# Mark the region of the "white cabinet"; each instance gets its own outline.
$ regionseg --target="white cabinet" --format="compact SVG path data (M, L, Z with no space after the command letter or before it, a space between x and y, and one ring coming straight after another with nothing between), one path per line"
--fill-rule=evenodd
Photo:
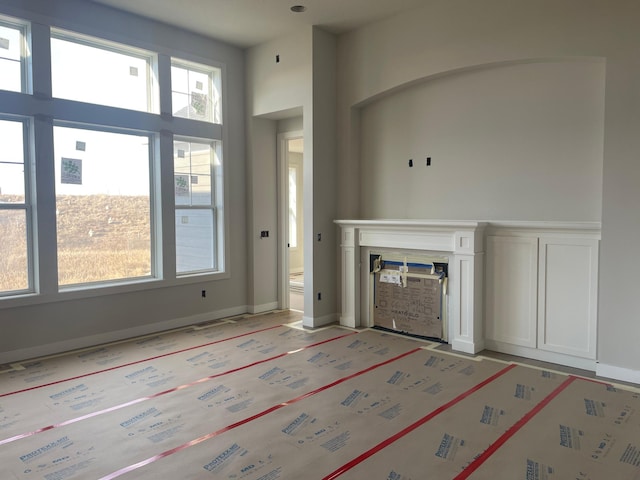
M592 228L576 231L566 227L548 230L519 225L492 229L486 240L485 326L486 346L491 350L588 369L595 369L597 327L597 298L599 231Z
M541 238L539 246L538 279L538 349L592 359L596 359L598 255L598 241L593 239L575 238Z
M488 236L487 241L486 289L487 294L486 307L486 338L510 344L533 348L537 347L537 296L538 280L537 276L538 254L538 242L536 238L498 236Z

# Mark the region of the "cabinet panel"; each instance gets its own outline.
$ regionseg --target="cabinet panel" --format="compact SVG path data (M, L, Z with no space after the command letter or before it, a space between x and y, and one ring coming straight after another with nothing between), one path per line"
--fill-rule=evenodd
M544 238L540 239L539 264L538 348L550 351L594 359L596 358L597 290L598 268L598 241L590 239L558 238Z
M537 272L538 238L529 237L487 236L486 288L486 335L488 339L526 347L536 348L537 338Z

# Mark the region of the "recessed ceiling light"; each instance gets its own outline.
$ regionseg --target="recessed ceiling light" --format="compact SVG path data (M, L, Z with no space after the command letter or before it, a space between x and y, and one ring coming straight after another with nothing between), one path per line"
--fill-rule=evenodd
M295 5L291 7L290 10L295 13L301 13L306 11L306 7L302 5Z

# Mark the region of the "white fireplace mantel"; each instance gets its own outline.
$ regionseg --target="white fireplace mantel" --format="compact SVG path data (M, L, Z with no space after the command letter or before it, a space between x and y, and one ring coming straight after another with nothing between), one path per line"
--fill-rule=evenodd
M436 220L336 220L341 229L342 291L342 307L340 323L348 327L371 326L368 311L369 296L368 291L369 271L361 269L362 255L373 249L407 250L430 254L446 255L449 259L448 300L448 320L447 339L454 350L475 354L484 348L483 323L483 304L482 283L484 259L484 230L487 224L483 222Z

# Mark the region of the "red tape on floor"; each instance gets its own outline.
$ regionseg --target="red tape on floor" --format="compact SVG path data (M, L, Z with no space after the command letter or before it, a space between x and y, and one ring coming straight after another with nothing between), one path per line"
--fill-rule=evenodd
M43 427L33 431L20 434L0 441L0 446L25 438L47 431L65 426L98 416L153 399L206 382L219 377L233 373L258 365L284 357L291 354L295 353L355 334L357 332L350 332L350 333L304 346L290 352L286 352L220 373L205 377L198 380L147 396L136 399L98 411L93 412L79 417Z
M155 356L100 370L52 382L23 389L11 392L0 394L0 398L37 389L59 384L95 375L146 362L196 349L208 346L254 334L282 327L284 325L278 325L274 326L253 331L203 344Z
M371 371L417 352L422 348L416 348L387 360L370 366L365 369L342 378L292 399L273 406L263 411L211 433L197 438L191 441L119 470L100 478L99 480L110 480L135 470L190 447L201 443L271 413L285 407L293 404L340 384Z
M574 376L571 376L561 384L511 427L488 448L462 471L454 480L462 480L466 479L475 471L502 446L527 423L556 397L574 381L578 378Z
M337 478L372 456L419 427L423 425L438 415L442 413L472 394L516 367L516 364L511 364L490 377L479 383L470 389L457 396L453 399L439 407L417 421L363 453L322 479L323 480L331 480Z

